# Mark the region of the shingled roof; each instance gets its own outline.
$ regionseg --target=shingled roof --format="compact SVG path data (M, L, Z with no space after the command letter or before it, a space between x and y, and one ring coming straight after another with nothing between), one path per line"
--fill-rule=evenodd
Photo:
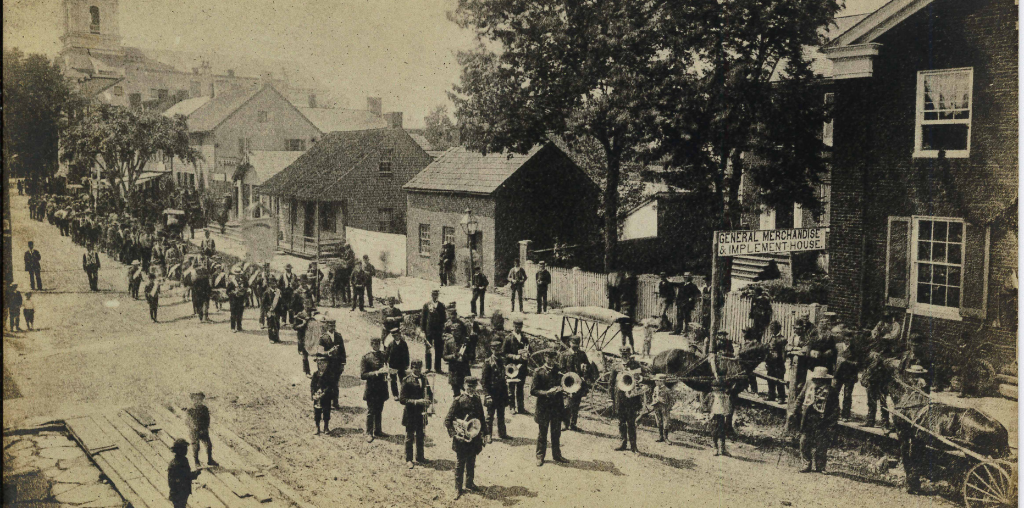
M510 177L550 142L542 145L537 145L526 154L502 153L491 153L486 155L458 146L445 152L403 187L406 191L453 192L489 195L494 192Z
M328 133L285 169L268 179L262 186L260 192L265 195L284 196L304 201L339 201L346 198L346 192L351 190L350 185L357 186L360 182L349 182L348 178L355 170L371 166L375 174L382 148L392 148L396 150L393 156L395 165L412 165L414 171L428 163L430 159L408 136L404 130L387 128L356 131L340 131Z
M387 124L381 116L367 110L315 108L299 107L299 111L305 116L323 133L339 131L353 131L386 128Z

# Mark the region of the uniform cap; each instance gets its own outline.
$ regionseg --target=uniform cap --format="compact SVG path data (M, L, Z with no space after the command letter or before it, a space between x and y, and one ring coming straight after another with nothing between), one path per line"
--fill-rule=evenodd
M418 367L416 366L422 367L423 365L423 360L419 359L413 359L410 363L410 367Z
M832 379L832 376L828 372L827 367L821 366L814 368L810 376L812 380L823 380Z
M632 354L632 349L628 347L621 347L619 351L620 351L620 354L625 355Z
M524 322L524 317L520 314L516 314L512 316L512 320L514 324L523 324Z
M468 385L477 385L479 381L478 377L472 376L468 376L464 378L464 382Z

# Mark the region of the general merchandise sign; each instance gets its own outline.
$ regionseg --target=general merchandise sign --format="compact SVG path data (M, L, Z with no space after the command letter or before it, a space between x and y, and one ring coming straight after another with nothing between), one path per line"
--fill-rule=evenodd
M727 257L742 255L774 254L805 251L826 250L826 227L810 228L759 230L715 231L715 242L718 256Z

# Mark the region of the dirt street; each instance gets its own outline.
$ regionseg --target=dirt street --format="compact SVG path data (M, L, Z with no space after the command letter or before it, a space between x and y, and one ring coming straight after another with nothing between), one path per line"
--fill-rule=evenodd
M28 220L25 197L15 196L13 201L15 278L26 291L29 284L19 260L28 240L34 240L42 255L44 292L36 294L36 332L4 333L4 429L8 429L31 417L70 415L84 407L123 407L143 403L186 405L190 390L205 391L215 425L224 425L277 462L277 474L317 506L679 506L926 506L950 504L940 498L908 496L899 490L842 475L796 474L799 464L786 454L777 466L778 453L739 444L732 445L733 458L713 457L709 441L693 434L676 432L672 444L656 443L650 430L640 431L640 456L614 451L618 433L612 422L589 413L581 421L582 433L563 432L562 449L570 464L534 464L536 428L531 415L510 418L509 432L515 439L486 446L477 463L477 482L483 489L453 503L455 455L441 421L452 397L445 378L435 379L439 415L428 424L427 467L405 468L400 404L392 401L385 406L384 430L392 436L369 443L363 438L364 406L357 361L369 348L367 339L380 331L359 313L330 309L346 339L349 361L342 383L342 411L334 413L331 436L314 436L308 381L301 370L293 331L283 331L284 345L271 345L257 323L258 311L246 310L244 333L230 334L227 310L213 314L214 324L199 324L192 316L191 303L183 303L179 292L163 295L158 325L150 322L145 302L127 297L124 266L104 257L99 293L90 293L81 266L82 250L47 224ZM411 347L414 356L422 356L422 346Z

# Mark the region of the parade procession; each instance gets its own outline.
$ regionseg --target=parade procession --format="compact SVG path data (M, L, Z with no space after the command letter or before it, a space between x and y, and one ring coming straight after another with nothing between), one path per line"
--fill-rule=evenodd
M266 0L132 3L115 0L50 0L5 6L4 94L4 506L162 508L405 506L921 506L1018 507L1018 5L1007 0L695 0L649 1L478 0L285 3Z

